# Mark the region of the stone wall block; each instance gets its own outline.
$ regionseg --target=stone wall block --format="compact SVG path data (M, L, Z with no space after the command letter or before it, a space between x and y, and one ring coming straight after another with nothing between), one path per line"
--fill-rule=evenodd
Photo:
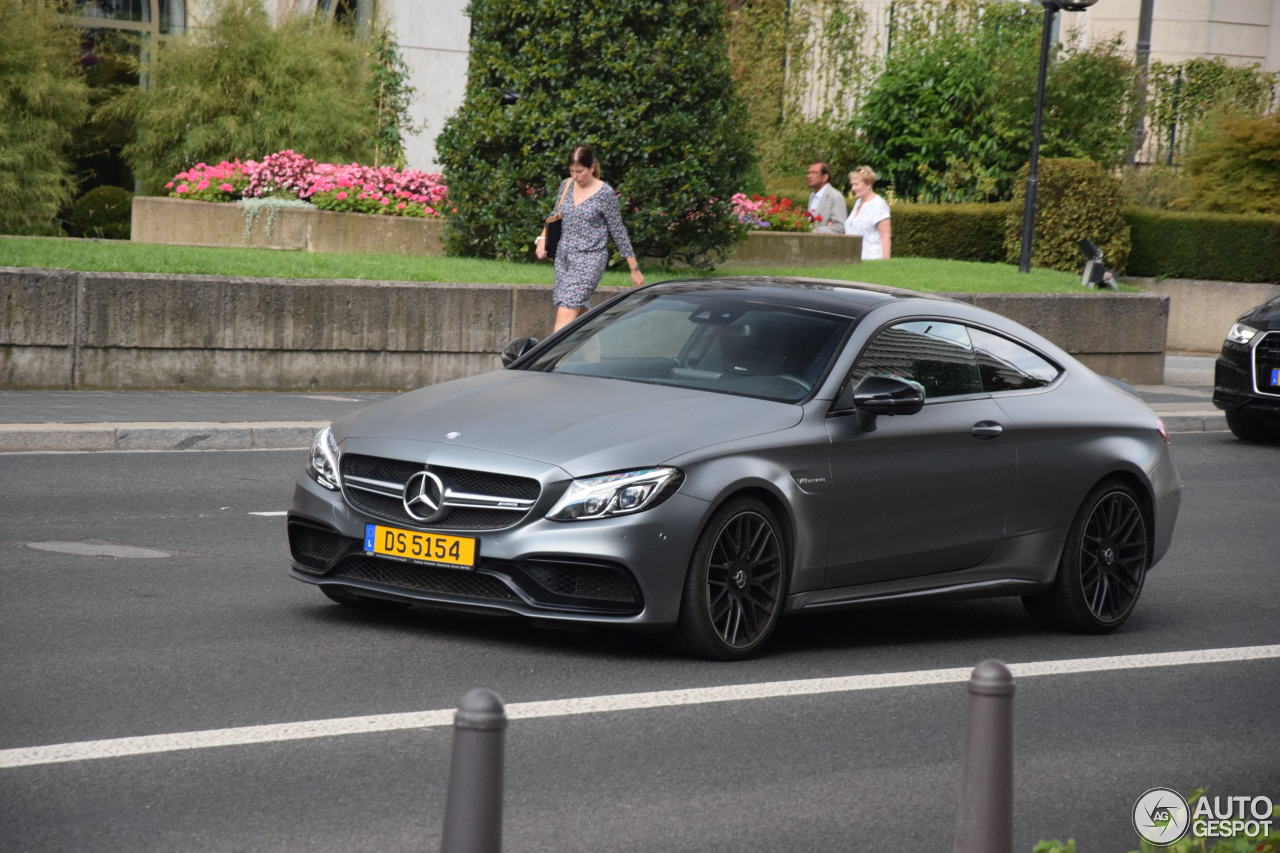
M66 270L0 267L0 346L15 345L69 346L73 341L73 331L78 273Z

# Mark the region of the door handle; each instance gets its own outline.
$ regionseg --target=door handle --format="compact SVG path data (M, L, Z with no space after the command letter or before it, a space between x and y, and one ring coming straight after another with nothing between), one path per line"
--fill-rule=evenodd
M971 433L975 438L984 439L988 439L995 438L1001 435L1003 431L1003 426L995 421L984 420L975 423L971 429Z

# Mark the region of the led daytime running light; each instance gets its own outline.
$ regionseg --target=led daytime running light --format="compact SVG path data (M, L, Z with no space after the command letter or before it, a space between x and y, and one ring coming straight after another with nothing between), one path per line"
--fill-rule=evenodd
M676 468L660 467L618 473L574 480L546 517L551 520L562 521L590 520L639 512L659 503L672 493L682 475Z

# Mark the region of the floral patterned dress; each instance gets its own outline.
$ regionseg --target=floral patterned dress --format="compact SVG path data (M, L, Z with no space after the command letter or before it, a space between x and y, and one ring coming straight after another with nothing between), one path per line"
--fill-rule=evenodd
M595 193L579 204L574 203L572 190L565 194L563 183L558 191L565 196L560 208L562 232L555 259L555 285L553 291L553 306L575 309L587 307L591 295L599 284L608 262L607 240L610 236L623 258L634 256L634 252L620 214L618 195L608 183L604 183Z

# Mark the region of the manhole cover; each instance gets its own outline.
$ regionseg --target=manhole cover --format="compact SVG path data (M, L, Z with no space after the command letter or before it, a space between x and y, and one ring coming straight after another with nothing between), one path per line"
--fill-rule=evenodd
M86 556L101 556L117 558L137 558L146 559L171 557L169 552L154 549L97 541L70 542L66 541L27 542L29 548L45 551Z

